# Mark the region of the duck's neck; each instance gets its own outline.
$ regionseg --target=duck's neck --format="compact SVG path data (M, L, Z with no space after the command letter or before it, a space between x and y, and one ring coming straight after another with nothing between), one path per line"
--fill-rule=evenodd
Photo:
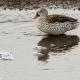
M43 16L42 18L42 16L36 19L37 23L42 24L44 23L42 22L45 22L46 17Z

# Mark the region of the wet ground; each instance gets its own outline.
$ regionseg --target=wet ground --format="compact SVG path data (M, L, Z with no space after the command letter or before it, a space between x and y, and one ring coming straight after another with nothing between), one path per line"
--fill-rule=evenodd
M0 60L0 80L44 80L80 80L80 59L80 38L80 26L76 29L65 33L64 35L58 36L49 36L45 34L38 31L35 23L33 19L32 21L32 18L35 14L36 10L30 10L24 11L14 10L12 11L7 9L6 11L2 10L0 10L0 51L8 51L13 53L13 60L11 61L8 60L4 61L5 60ZM57 13L69 16L71 16L78 19L79 22L80 20L80 12L76 10L77 11L65 9L60 9L60 8L56 10L52 9L48 9L49 13L50 14Z

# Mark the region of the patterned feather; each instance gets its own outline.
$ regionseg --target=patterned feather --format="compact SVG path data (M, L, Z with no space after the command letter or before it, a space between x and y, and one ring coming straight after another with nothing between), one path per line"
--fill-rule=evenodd
M45 18L48 18L46 19L48 22L49 23L62 22L63 23L68 21L69 22L77 22L77 19L74 19L74 18L61 15L49 15Z

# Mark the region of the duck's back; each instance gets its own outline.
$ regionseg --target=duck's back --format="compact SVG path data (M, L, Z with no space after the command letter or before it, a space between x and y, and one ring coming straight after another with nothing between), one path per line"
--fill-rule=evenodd
M66 21L71 22L77 22L77 19L74 19L74 18L61 15L48 15L46 18L46 20L50 23L59 22L63 23L64 22L68 22Z

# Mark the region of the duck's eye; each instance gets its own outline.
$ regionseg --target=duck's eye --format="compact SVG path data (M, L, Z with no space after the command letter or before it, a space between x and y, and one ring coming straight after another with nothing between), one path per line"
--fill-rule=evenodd
M40 16L37 11L36 16L39 17Z

